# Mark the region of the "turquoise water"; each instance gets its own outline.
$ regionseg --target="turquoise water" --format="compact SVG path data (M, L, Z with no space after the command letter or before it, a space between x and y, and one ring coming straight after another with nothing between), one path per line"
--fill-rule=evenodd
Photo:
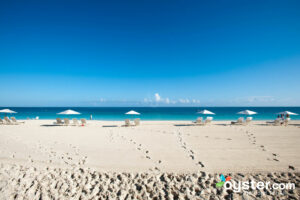
M215 113L214 120L235 120L242 115L235 114L240 111L247 109L258 112L258 114L253 116L253 120L271 120L276 118L276 113L287 110L293 112L300 114L300 107L207 107L203 108L195 107L8 107L18 113L12 115L8 114L8 116L14 116L18 119L34 118L38 115L40 119L54 119L57 117L63 117L65 116L55 114L68 109L72 109L81 113L81 115L69 116L66 117L72 118L72 117L89 119L91 114L95 120L123 120L126 118L133 118L124 114L126 112L130 110L134 110L142 114L138 117L144 120L194 120L200 115L196 112L205 109L209 110ZM298 115L290 117L294 120L300 120L300 116ZM3 118L4 114L0 114L1 118Z

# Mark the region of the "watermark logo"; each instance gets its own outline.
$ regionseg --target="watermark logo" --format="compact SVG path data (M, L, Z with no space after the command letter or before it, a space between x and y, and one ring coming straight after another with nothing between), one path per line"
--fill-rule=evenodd
M295 184L293 183L288 182L284 183L272 183L269 181L264 181L266 182L253 180L242 181L238 181L234 180L229 176L225 177L222 173L220 176L220 182L216 183L216 187L219 188L223 187L224 185L224 189L227 190L229 189L235 191L233 192L249 191L250 187L253 190L257 190L255 189L261 190L265 189L270 190L277 190L281 191L286 189L289 190L294 190L295 188Z
M216 182L216 187L220 188L221 187L226 183L224 182L228 182L227 181L231 180L231 178L232 177L228 176L225 178L223 174L220 175L220 179L221 181L217 183Z

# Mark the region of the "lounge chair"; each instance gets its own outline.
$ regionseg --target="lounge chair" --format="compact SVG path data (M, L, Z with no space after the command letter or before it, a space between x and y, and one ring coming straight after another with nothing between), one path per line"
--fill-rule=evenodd
M273 121L267 121L266 123L269 125L279 126L283 124L282 119L281 118L277 118Z
M203 125L205 125L210 124L213 119L213 117L207 117Z
M291 118L287 118L283 121L283 125L288 126L290 119Z
M83 126L85 126L87 124L86 119L82 118L83 119L80 119L82 127Z
M247 125L252 121L253 117L247 117L244 123L246 125Z
M130 122L130 120L129 119L125 119L125 126L127 127L131 125Z
M13 124L9 118L8 117L4 117L4 119L5 123L9 125L13 125Z
M11 119L14 124L18 124L25 123L24 121L22 122L18 122L15 117L11 117Z
M199 117L195 120L197 121L192 122L196 125L202 125L203 123L203 118L202 117Z
M59 125L63 125L64 124L60 118L56 118L56 124Z
M136 118L134 121L135 125L136 126L140 125L140 118Z
M66 126L70 125L70 122L68 118L64 118L64 125Z
M245 118L241 117L240 118L239 117L237 121L232 121L231 124L234 125L242 125L244 123L244 119Z
M73 123L74 126L78 126L79 124L79 123L77 119L78 118L74 118L72 119Z

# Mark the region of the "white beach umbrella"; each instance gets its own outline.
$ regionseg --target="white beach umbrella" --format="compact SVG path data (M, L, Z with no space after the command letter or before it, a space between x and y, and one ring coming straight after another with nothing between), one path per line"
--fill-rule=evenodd
M208 110L203 110L196 113L202 114L209 115L214 115L216 114Z
M8 113L12 114L13 113L18 113L14 111L9 109L2 109L1 111L0 109L0 113Z
M77 115L82 114L73 110L72 110L69 109L62 112L56 114L63 115Z
M288 115L286 114L291 115L297 115L299 114L288 111L284 111L277 114L281 114Z
M248 110L246 110L238 112L238 114L249 115L258 114L256 112Z
M131 115L139 115L141 114L133 110L130 111L124 114Z

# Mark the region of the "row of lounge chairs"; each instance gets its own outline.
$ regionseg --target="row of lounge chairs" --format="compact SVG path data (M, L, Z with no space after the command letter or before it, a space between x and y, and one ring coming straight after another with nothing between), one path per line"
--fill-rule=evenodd
M202 117L198 117L196 120L196 121L193 122L195 126L196 125L206 125L210 124L213 119L213 117L207 117L206 120L202 120L204 119Z
M21 122L17 121L15 117L11 117L10 120L8 117L4 117L3 121L0 117L0 124L3 125L18 125L23 123L25 122Z
M86 119L83 119L85 118L80 119L81 124L80 125L79 121L75 118L72 119L73 123L72 124L68 118L64 118L63 120L60 118L56 118L56 122L54 122L55 125L74 126L85 126L87 124ZM132 126L136 126L140 125L140 119L138 118L133 120L133 123L131 123L129 119L125 119L125 125L123 126L127 127Z
M61 118L56 118L56 122L53 123L56 125L62 125L67 126L71 125L76 126L84 126L88 123L86 123L86 119L83 119L85 118L80 119L81 124L80 125L79 121L75 118L72 119L73 123L70 123L70 120L68 118L64 118L63 122Z
M125 127L133 126L137 126L140 125L140 118L137 118L133 120L133 124L131 124L129 119L125 119Z
M213 119L213 117L207 117L206 120L202 120L204 119L202 117L198 117L196 121L193 122L195 126L196 125L205 125L210 124ZM234 125L247 125L252 121L252 117L247 117L245 121L243 117L241 117L236 121L232 121L231 124Z
M277 118L273 121L267 121L266 123L269 125L281 126L282 125L287 126L289 124L290 120L290 118L280 119L282 118Z
M247 117L247 118L245 121L243 117L241 117L236 121L232 121L231 124L234 125L247 125L252 121L252 117ZM205 125L210 124L213 119L213 117L207 117L205 121L204 121L202 117L198 117L196 121L194 121L194 124L197 125Z
M81 120L80 118L81 125L79 122L76 118L73 118L72 121L73 122L72 124L68 118L64 118L63 120L60 118L56 118L56 122L54 122L55 125L72 126L85 126L87 124L86 119L82 118ZM123 126L127 127L132 126L136 126L140 125L140 119L138 118L133 120L133 123L131 123L129 119L125 119L125 125Z
M54 124L59 125L63 125L67 126L71 125L76 126L84 126L87 124L86 119L82 118L83 119L80 119L81 124L80 125L79 121L75 118L72 119L73 123L70 123L70 121L68 118L64 118L64 120L60 119L61 118L56 118L56 122L54 122ZM17 121L15 117L11 117L10 120L8 117L4 117L3 121L0 117L0 125L16 125L24 123L24 122ZM269 125L273 125L278 126L283 125L287 126L289 124L290 118L283 119L279 118L278 118L273 121L267 121L266 123ZM213 119L213 117L207 117L204 121L202 117L198 117L196 121L193 122L194 125L206 125L210 124ZM231 124L234 125L247 125L252 121L252 117L247 117L245 121L243 117L241 117L236 121L232 121ZM132 124L129 119L125 119L125 127L134 126L136 126L140 125L140 120L141 119L137 118L133 120Z
M234 125L247 125L251 122L253 118L251 117L247 117L245 121L243 117L239 117L237 121L232 121L231 124Z

